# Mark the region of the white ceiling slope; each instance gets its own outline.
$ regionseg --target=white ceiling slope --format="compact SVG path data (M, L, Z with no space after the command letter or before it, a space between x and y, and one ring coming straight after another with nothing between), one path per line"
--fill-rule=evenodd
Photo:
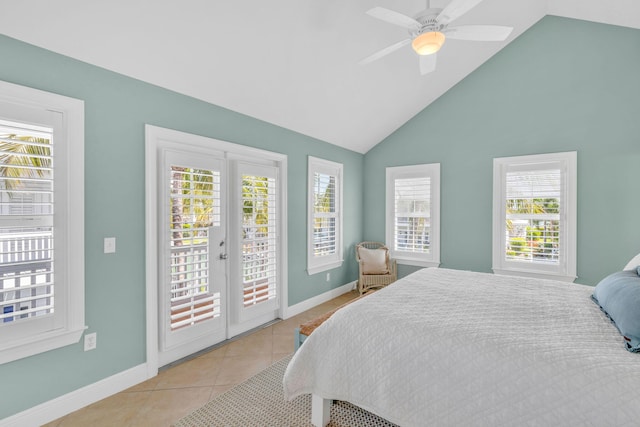
M368 9L378 5L410 16L425 8L427 0L239 0L229 1L195 0L113 0L109 1L63 0L0 0L0 26L2 34L129 76L233 110L363 154L397 129L545 15L550 14L640 28L640 0L486 0L457 20L456 24L486 24L514 26L514 30L505 43L448 40L439 53L436 72L420 76L416 56L408 46L366 66L357 65L359 60L408 36L405 30L364 15ZM432 7L444 7L449 0L431 0Z

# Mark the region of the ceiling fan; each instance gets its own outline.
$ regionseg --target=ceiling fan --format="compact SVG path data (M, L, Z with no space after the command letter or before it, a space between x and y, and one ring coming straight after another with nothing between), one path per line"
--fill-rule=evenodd
M470 10L483 0L453 0L443 9L430 7L430 0L427 0L427 8L413 18L382 7L376 7L366 12L368 15L386 22L406 28L410 37L393 44L361 60L359 64L364 65L381 58L411 43L419 58L420 73L424 75L434 71L436 66L436 53L442 46L447 38L453 39L475 41L502 41L506 39L513 29L513 27L486 25L449 26L450 23Z

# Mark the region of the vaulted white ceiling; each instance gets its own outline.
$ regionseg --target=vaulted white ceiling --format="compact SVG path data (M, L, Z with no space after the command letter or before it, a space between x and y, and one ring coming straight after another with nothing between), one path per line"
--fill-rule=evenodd
M239 0L227 1L205 0L117 0L103 1L71 0L0 0L0 29L5 35L269 122L318 139L362 153L369 150L547 14L640 28L640 0L486 0L456 21L456 25L485 24L513 26L514 30L506 42L476 42L448 40L438 55L437 71L420 76L416 55L408 46L366 66L358 65L359 60L407 36L405 29L368 17L365 12L377 5L412 16L426 7L426 0ZM444 7L450 0L431 0L431 7Z

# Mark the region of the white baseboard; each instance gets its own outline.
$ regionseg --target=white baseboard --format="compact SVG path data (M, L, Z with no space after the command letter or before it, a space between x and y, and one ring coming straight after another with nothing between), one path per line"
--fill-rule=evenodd
M0 427L38 427L119 392L142 382L149 378L147 363L144 363L64 395L38 405L4 419L0 420ZM296 315L350 291L354 289L358 282L354 281L286 308L283 312L285 319Z
M283 311L284 319L292 317L316 306L339 296L356 288L357 280L344 285L303 301L297 304L288 307Z
M147 367L145 363L116 374L54 399L48 401L4 419L0 420L0 427L36 427L45 424L107 397L147 380Z

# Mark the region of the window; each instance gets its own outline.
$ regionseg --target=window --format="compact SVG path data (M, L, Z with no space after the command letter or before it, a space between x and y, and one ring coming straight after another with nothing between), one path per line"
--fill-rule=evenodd
M343 165L310 156L308 163L308 234L308 274L312 274L338 267L342 265L342 181Z
M0 352L0 363L4 363L77 342L84 331L84 150L84 109L82 101L2 82L0 82L0 333L3 337Z
M518 274L572 281L576 278L576 192L577 158L576 152L558 153L494 159L494 184L493 271L500 274Z
M425 164L409 166L391 167L386 168L386 242L390 247L391 255L399 263L426 267L439 265L440 261L440 164Z

